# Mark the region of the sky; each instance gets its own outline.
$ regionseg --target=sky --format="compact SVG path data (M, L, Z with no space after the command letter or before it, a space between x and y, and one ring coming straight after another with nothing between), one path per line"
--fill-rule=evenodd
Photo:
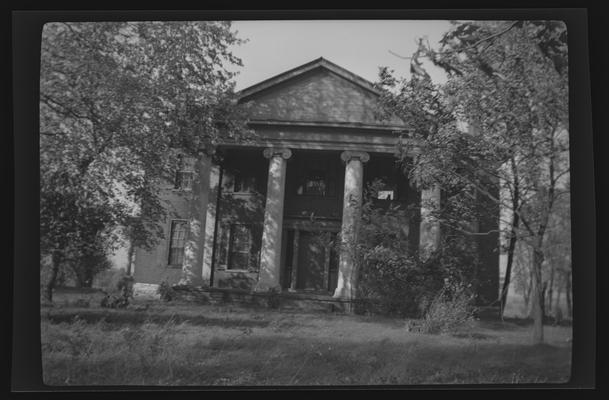
M443 33L451 28L450 21L434 20L423 21L416 20L282 20L280 21L234 21L232 26L238 37L249 40L244 44L232 47L233 54L241 59L244 64L236 78L236 90L241 90L273 76L318 58L322 57L372 82L377 81L379 66L387 66L394 70L397 76L409 77L409 60L400 59L389 51L405 56L411 56L417 48L416 42L419 37L427 38L431 46L436 48ZM434 82L441 83L446 80L445 74L427 61L422 60Z

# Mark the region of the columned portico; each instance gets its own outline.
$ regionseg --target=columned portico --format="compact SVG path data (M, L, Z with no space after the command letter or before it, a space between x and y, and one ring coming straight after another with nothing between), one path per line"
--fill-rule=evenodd
M275 288L277 289L281 287L279 278L282 238L285 184L287 161L292 155L291 151L286 148L274 148L270 147L265 149L263 152L264 157L269 159L268 177L262 241L261 248L260 267L258 281L255 291L265 291Z
M432 185L419 192L407 182L392 157L400 145L413 157L426 150L413 140L402 141L396 131L405 130L407 124L398 118L379 120L376 114L381 94L373 84L321 57L238 92L239 102L256 137L256 141L220 140L216 145L221 156L214 159L205 153L194 166L189 157L188 169L178 166L175 182L163 182L160 191L162 201L167 204L168 218L162 226L167 238L152 249L136 249L134 278L138 284L183 283L213 287L209 291L222 290L258 291L254 298L262 298L270 288L293 292L279 297L317 296L346 310L351 309L360 273L353 248L361 219L364 185L368 182L381 181L382 188L373 202L382 209L395 206L407 211L402 229L409 249L418 247L424 258L440 247L441 227L434 212L440 205L440 188ZM497 294L498 268L496 253L497 236L485 235L475 240L480 258L485 261L480 277L490 282L486 297L490 299ZM488 232L497 231L497 218L480 222L480 231ZM338 233L343 243L339 252L334 250ZM192 181L194 171L199 171L199 179Z
M334 298L342 298L349 299L353 298L357 274L353 257L352 247L355 243L356 239L357 227L361 217L361 210L363 191L363 164L371 159L367 152L345 151L341 154L341 159L346 163L345 172L343 206L343 210L341 232L341 248L339 262L337 287L334 293Z
M421 191L421 212L420 235L420 252L424 257L428 255L439 248L440 242L440 225L438 220L433 215L434 212L440 208L441 190L439 185L433 185L432 187Z

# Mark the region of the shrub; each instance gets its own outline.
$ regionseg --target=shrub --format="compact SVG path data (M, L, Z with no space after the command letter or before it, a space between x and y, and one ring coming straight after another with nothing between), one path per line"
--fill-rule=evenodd
M474 320L475 308L471 306L474 298L469 287L467 287L461 283L453 283L447 279L444 286L433 298L428 306L420 328L422 332L435 334L438 333L450 333L468 325Z
M445 280L452 282L460 282L464 285L476 286L475 271L478 264L476 256L471 247L452 237L444 238L438 250L424 259L420 257L417 250L407 249L406 245L395 242L380 242L374 239L374 233L367 232L359 238L357 249L357 261L360 272L358 291L358 297L363 301L376 304L375 309L382 313L407 317L423 317L433 299L443 288Z
M162 300L167 302L171 301L176 298L176 293L172 286L166 281L163 281L159 286L157 290L157 292Z
M68 263L71 272L77 286L80 287L92 287L95 278L99 273L112 269L112 263L108 257L107 250L104 244L96 241L92 246L82 249L74 260Z
M439 247L437 251L423 258L418 254L418 244L416 235L412 235L408 227L420 224L418 206L383 200L378 200L376 194L383 184L378 180L371 183L366 189L362 206L362 219L355 243L345 243L347 250L352 256L359 275L358 284L358 302L368 309L372 309L376 312L407 317L423 317L437 293L442 290L445 280L476 286L476 269L479 265L477 255L470 239L446 229Z
M107 294L102 300L100 306L107 308L125 308L129 305L130 301L133 297L133 277L126 275L121 278L118 282L116 288L118 293L112 294L105 293Z

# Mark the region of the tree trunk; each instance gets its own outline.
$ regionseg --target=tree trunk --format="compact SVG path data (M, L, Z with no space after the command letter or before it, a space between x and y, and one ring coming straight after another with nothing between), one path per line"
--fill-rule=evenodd
M133 258L135 251L135 247L132 242L132 239L129 244L128 254L127 257L126 274L129 276L133 275L132 274L132 266Z
M55 286L60 267L61 259L61 255L58 251L54 251L51 258L52 262L51 268L52 266L51 274L46 284L45 290L44 294L47 301L51 303L53 299L53 290Z
M511 279L512 267L514 259L514 254L517 241L516 233L520 222L520 217L517 211L520 201L518 179L515 160L512 156L511 161L513 180L513 187L514 185L512 200L512 211L513 209L510 231L510 236L508 250L508 256L504 280L500 298L500 317L503 318L510 283Z
M528 284L526 289L524 298L525 302L525 306L528 311L528 315L531 319L532 317L532 310L530 306L531 301L531 297L533 289L534 283L533 269L532 266L529 266L529 275ZM532 264L530 260L528 265Z
M508 251L508 255L505 274L504 281L501 293L500 302L500 315L502 318L504 312L508 294L511 277L512 268L517 238L515 234L516 230L518 226L518 215L515 213L512 219L511 234L509 242Z
M558 285L556 294L556 298L553 310L554 310L554 312L555 320L560 321L562 318L562 311L561 307L560 300L562 293L561 287L562 286Z
M540 248L540 246L537 246L533 251L533 264L532 262L533 275L532 305L533 327L533 343L536 344L543 343L544 338L543 331L544 307L542 280L542 273L543 253Z
M555 269L554 267L555 263L551 263L550 266L550 276L548 284L548 292L547 301L544 303L547 305L546 310L546 314L552 314L553 296L554 279Z
M567 306L567 313L569 318L572 319L573 315L572 310L571 286L571 277L569 272L567 272L565 276L565 291Z

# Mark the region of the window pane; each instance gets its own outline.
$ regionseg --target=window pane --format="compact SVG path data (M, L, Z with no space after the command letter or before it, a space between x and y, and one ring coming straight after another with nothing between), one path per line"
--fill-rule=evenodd
M379 190L377 196L378 199L387 200L394 200L394 191L392 190Z
M220 238L218 256L218 263L221 265L227 265L228 248L229 242L230 226L220 226Z
M194 176L193 172L185 171L179 171L176 173L176 177L175 188L177 189L181 189L185 190L192 189L192 185L194 177Z
M308 171L303 181L303 184L297 188L297 194L301 194L317 196L329 196L333 195L334 189L334 182L326 176L326 171L314 170L312 171Z
M232 225L231 230L230 259L228 268L233 269L247 269L249 265L250 254L252 246L252 239L251 226L247 225Z
M251 193L255 191L255 176L248 175L242 172L237 172L235 176L234 185L234 192Z
M181 221L177 220L172 222L171 227L169 252L168 261L169 265L180 265L183 263L184 255L184 249L186 237L186 227L187 221Z
M249 265L249 253L233 252L235 253L231 253L230 268L231 269L248 269Z
M233 236L232 251L248 251L250 246L250 240L251 236L249 227L244 225L233 225Z

